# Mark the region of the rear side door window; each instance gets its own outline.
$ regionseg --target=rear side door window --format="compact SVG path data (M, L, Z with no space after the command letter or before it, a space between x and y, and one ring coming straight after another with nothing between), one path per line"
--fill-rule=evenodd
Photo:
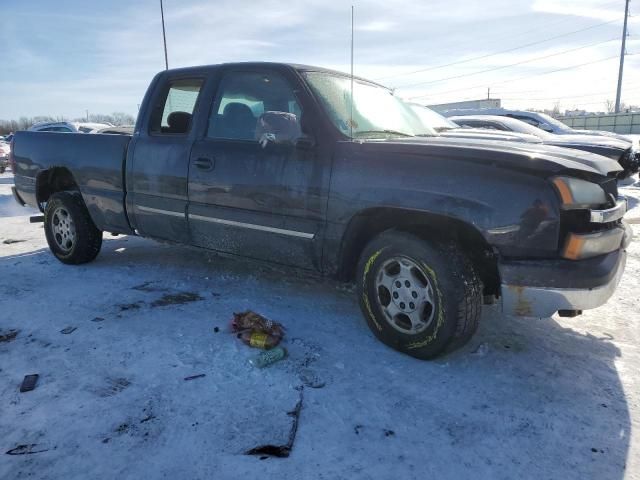
M293 144L301 135L300 119L302 112L291 85L279 74L270 72L261 73L255 72L231 72L225 75L218 90L218 95L211 112L207 133L207 138L255 142L265 145L270 142L281 144Z
M151 133L158 134L166 134L183 135L189 132L192 124L192 120L197 101L203 84L203 79L179 79L170 82L165 94L161 96L154 107L153 114L151 121Z

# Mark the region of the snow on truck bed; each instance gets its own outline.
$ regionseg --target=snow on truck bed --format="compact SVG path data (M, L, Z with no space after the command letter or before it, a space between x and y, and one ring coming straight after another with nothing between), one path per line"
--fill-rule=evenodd
M169 246L138 238L106 236L102 252L94 263L76 267L61 265L48 251L41 224L29 224L30 210L15 205L10 193L11 175L0 176L0 335L19 330L14 340L0 342L0 478L276 478L280 479L437 478L520 478L605 479L640 478L640 443L637 438L640 418L640 331L640 243L632 243L627 269L619 289L607 305L576 318L517 319L501 316L498 307L485 308L479 333L465 348L435 361L423 362L395 352L375 340L362 319L354 293L346 286L291 271L224 258L199 250ZM232 313L250 308L286 325L289 358L261 371L246 362L255 352L227 331ZM291 431L294 409L302 397L298 429L289 458L249 456L243 453L258 446L286 444ZM622 188L632 199L635 235L640 235L640 182ZM40 374L35 391L19 393L24 375ZM303 376L313 377L323 388L304 387ZM185 376L206 375L186 382Z

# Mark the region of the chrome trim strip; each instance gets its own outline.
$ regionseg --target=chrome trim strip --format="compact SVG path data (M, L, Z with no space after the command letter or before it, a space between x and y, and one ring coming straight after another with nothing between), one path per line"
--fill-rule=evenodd
M143 212L154 213L172 216L183 218L185 218L185 214L180 212L170 211L149 207L138 205L136 205L136 208Z
M616 221L623 217L627 210L627 199L621 199L616 202L616 206L609 209L603 210L591 210L590 215L590 221L593 223L606 223Z
M214 223L250 229L291 236L302 238L311 239L315 238L315 234L290 230L241 222L193 214L188 214L189 219L199 220Z

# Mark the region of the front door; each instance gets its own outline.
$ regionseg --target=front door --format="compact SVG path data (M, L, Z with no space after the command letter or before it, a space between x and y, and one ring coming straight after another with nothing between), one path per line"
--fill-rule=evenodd
M127 209L132 218L133 223L141 235L185 243L189 243L189 233L186 212L188 200L188 191L187 187L190 152L193 144L192 123L199 94L203 84L203 78L172 79L160 86L152 105L148 131L139 132L133 145L133 152L127 165Z
M262 71L229 70L222 76L205 133L193 144L190 163L188 220L193 241L201 246L225 252L307 268L320 269L321 243L325 216L329 170L310 143L299 141L303 135L300 123L302 110L294 85L295 79L287 79L284 74L266 69Z

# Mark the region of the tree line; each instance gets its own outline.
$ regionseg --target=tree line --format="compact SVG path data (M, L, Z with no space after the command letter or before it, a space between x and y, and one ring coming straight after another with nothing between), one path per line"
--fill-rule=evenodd
M58 116L59 117L47 116L21 117L17 120L0 120L0 135L5 135L9 133L27 129L36 123L43 122L61 122L65 121L78 122L106 123L116 126L126 126L135 124L135 119L132 115L121 112L115 112L111 114L91 114L87 117L81 117L70 120L66 117Z

